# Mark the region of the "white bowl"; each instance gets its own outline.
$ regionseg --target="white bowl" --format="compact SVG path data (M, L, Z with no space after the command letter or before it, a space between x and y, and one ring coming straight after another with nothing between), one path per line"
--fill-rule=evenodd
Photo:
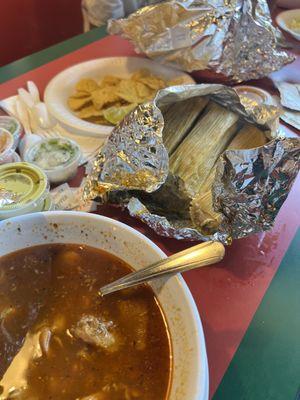
M79 212L54 211L50 212L39 213L13 218L0 223L0 256L27 247L48 243L68 243L87 244L94 247L105 250L121 258L137 269L164 258L165 254L153 243L139 232L119 222L102 216ZM164 281L160 280L151 284L163 309L168 325L171 338L173 353L173 365L171 389L169 400L208 400L208 374L206 350L203 331L198 312L192 297L182 277L178 276Z
M277 15L276 20L277 23L280 28L289 33L296 39L300 41L300 32L296 31L289 27L289 24L295 19L299 19L300 21L300 9L291 9L293 10L288 10L281 13Z
M100 81L106 75L115 75L123 78L127 78L139 69L147 68L154 74L169 80L182 77L186 83L194 83L194 80L187 74L177 70L162 65L154 61L145 58L137 57L110 57L92 60L75 65L63 71L57 75L50 81L45 90L44 100L51 115L55 117L64 128L74 133L101 138L106 138L114 128L110 126L98 125L85 121L77 117L69 108L67 104L67 100L74 91L76 83L83 78L92 78Z

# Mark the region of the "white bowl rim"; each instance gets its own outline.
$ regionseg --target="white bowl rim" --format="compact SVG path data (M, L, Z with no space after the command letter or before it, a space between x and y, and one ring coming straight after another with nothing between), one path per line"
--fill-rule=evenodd
M169 278L177 281L178 286L182 288L182 294L185 298L191 310L192 321L196 328L196 336L194 337L195 345L196 359L200 361L195 367L196 370L197 382L195 382L195 389L193 398L188 400L204 400L208 399L209 378L206 348L204 333L198 309L191 293L186 283L181 274ZM84 212L72 211L43 211L45 212L40 212L18 216L0 221L0 227L8 223L22 223L22 222L38 216L43 215L47 218L49 216L52 218L56 216L67 216L73 218L77 216L93 220L106 221L115 227L127 230L141 239L154 249L161 258L167 258L166 254L152 241L143 234L137 230L124 223L102 215ZM205 371L205 374L200 375L201 365ZM202 397L198 396L202 393Z

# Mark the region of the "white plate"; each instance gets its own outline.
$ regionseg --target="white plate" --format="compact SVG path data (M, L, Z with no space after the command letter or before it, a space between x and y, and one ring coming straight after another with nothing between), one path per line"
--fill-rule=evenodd
M76 83L83 78L92 78L99 80L106 75L115 75L126 79L136 71L143 68L149 69L152 73L168 80L182 77L186 83L190 84L195 82L189 75L162 65L146 58L134 57L111 57L92 60L75 65L61 72L52 79L45 89L44 100L50 113L67 129L75 133L83 135L94 136L103 138L107 137L113 128L109 126L97 125L80 119L70 110L67 104L68 97L73 93Z
M295 39L300 40L300 32L295 32L297 31L293 30L288 26L290 22L294 19L299 19L300 21L300 9L291 9L293 10L288 10L281 13L277 15L276 20L277 23L279 27L292 35Z
M30 214L0 222L0 256L4 255L23 248L48 243L71 243L86 244L112 253L126 261L136 269L143 267L166 257L164 253L152 242L142 234L128 226L112 219L93 214L77 212L53 211L51 212ZM197 308L189 290L182 277L178 275L167 279L154 281L151 285L159 301L164 312L169 329L172 344L173 358L173 367L170 396L167 400L208 400L208 374L206 350L203 331Z

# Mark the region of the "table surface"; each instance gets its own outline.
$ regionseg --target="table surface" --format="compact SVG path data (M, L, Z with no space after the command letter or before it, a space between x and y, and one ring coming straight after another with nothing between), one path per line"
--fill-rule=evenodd
M299 213L300 177L298 177L286 201L282 207L271 231L235 241L227 250L224 261L218 265L184 273L184 277L192 293L200 313L205 333L210 373L210 398L217 400L295 400L300 382L300 349L299 345L300 317L299 309L300 299L300 246ZM135 55L132 45L119 37L107 36L104 28L98 28L89 32L8 65L0 69L0 100L12 95L29 80L33 80L42 91L52 77L62 70L79 62L101 57ZM191 243L161 238L140 222L131 218L126 212L107 206L101 206L97 212L123 222L139 230L156 243L168 255L193 245ZM276 79L296 82L300 82L300 69L299 44L294 41L292 51L299 56L294 63L273 74ZM275 90L269 78L251 83L273 92ZM282 127L288 134L296 132L284 124ZM78 184L78 177L70 183Z

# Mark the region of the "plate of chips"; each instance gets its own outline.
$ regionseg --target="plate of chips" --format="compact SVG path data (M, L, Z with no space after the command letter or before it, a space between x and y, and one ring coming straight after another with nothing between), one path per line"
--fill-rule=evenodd
M139 104L152 100L157 91L165 87L182 84L191 84L195 81L187 74L142 57L112 57L92 60L75 65L61 72L50 81L45 91L44 99L49 111L63 127L74 133L101 138L105 138L109 135L113 128L117 124L131 111Z

